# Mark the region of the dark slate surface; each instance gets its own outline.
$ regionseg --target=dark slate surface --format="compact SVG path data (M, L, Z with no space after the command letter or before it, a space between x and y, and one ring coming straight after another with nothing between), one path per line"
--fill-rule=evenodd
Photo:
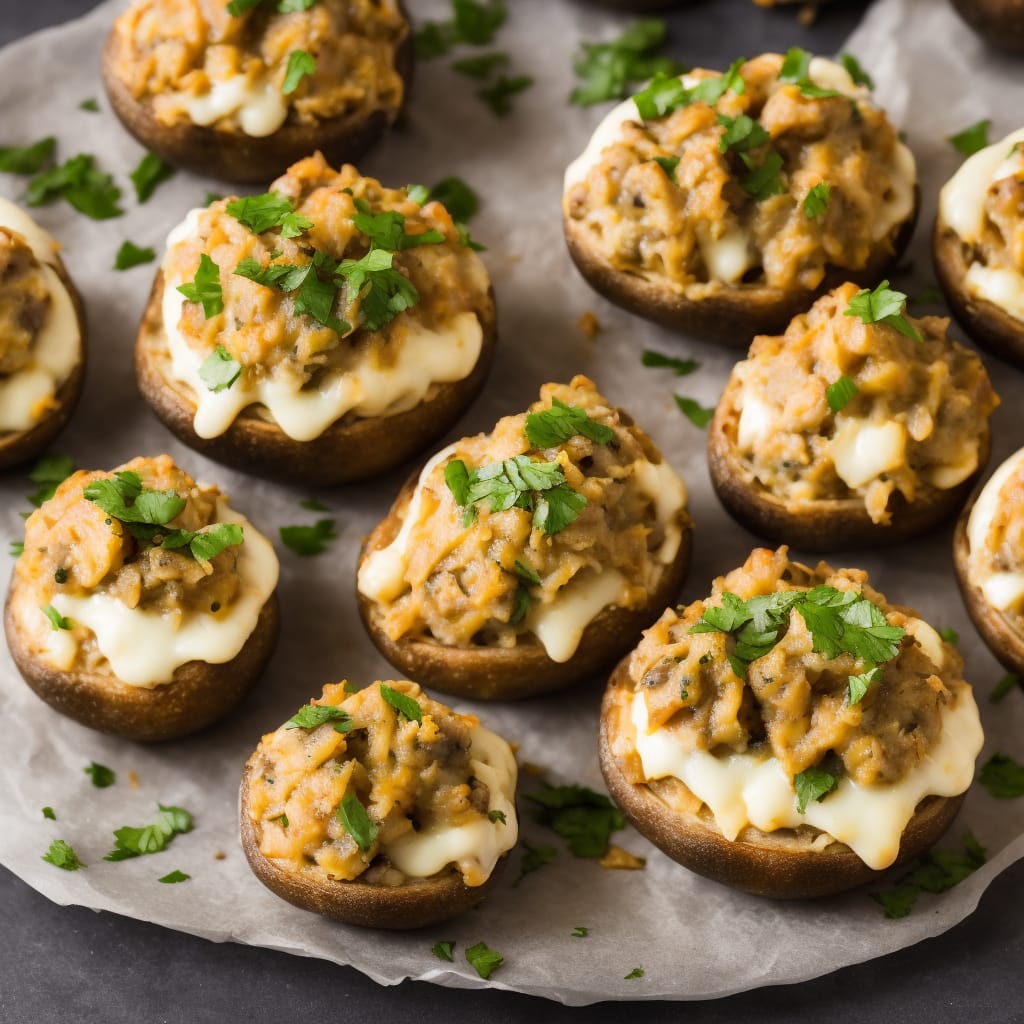
M1020 862L995 881L972 917L945 935L898 953L798 986L763 989L721 1000L698 1003L609 1003L573 1010L534 998L495 991L455 991L415 982L384 989L350 968L234 944L219 945L115 915L53 905L0 868L0 1024L223 1024L228 1021L381 1020L391 1024L428 1020L449 1022L561 1021L616 1022L641 1016L651 1022L687 1020L688 1024L799 1024L813 1020L850 1024L866 1022L1005 1024L1024 1022L1024 864ZM864 5L848 0L811 30L798 28L790 13L753 11L748 0L706 0L674 18L681 59L716 66L728 57L797 45L830 53L854 26ZM74 17L93 6L91 0L0 0L0 45L36 29ZM835 942L842 942L842 922L837 920Z

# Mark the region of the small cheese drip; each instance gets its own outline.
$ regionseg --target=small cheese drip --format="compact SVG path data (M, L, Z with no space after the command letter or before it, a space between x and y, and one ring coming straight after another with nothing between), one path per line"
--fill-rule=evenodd
M236 115L242 131L250 137L266 137L278 130L287 118L288 104L279 87L267 75L252 81L245 75L240 74L213 83L209 92L185 98L184 109L191 121L198 126L208 126L224 118Z
M604 608L625 600L628 584L624 576L615 569L606 568L598 574L585 570L560 589L551 603L534 605L526 620L528 627L542 645L551 661L564 663L570 660L578 648L584 632L589 624Z

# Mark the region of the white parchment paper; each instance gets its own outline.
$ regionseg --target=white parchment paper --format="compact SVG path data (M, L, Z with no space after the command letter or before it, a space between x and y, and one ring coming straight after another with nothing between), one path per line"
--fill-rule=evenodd
M643 872L609 872L570 856L558 838L526 824L528 838L560 847L558 860L512 889L519 853L502 886L484 907L437 929L402 935L345 928L290 906L266 891L250 873L237 842L236 807L240 768L262 733L275 727L328 682L347 677L362 684L391 673L364 634L354 608L354 565L359 540L387 510L405 472L369 484L317 495L332 511L340 536L327 555L303 560L282 548L282 642L265 678L229 721L189 740L147 747L100 736L54 713L27 689L4 650L0 655L0 710L6 755L0 759L0 861L51 900L126 914L219 941L228 939L351 964L384 985L412 977L457 987L484 987L461 954L481 939L506 956L488 984L577 1004L616 998L699 998L814 977L933 936L969 915L989 881L1024 853L1024 801L998 802L976 785L945 844L956 844L967 827L990 849L989 864L943 897L922 896L911 917L889 922L864 892L808 904L781 905L735 893L688 873L628 829L617 841L649 860ZM755 540L723 513L707 482L703 435L676 412L671 389L713 405L736 355L664 332L601 301L580 281L563 250L559 206L563 168L580 150L603 111L567 107L576 42L612 34L620 21L554 0L518 0L498 42L538 84L518 98L515 117L495 120L443 61L420 66L408 122L362 164L388 184L431 183L455 172L485 198L472 232L486 244L500 312L500 353L489 384L454 436L481 430L533 400L540 383L585 371L647 428L688 483L698 533L685 601L706 593L710 579L742 562ZM87 151L125 187L125 217L97 224L61 204L35 213L64 244L67 263L88 305L91 350L86 397L58 446L84 467L109 468L134 456L168 451L199 478L219 482L264 532L318 517L298 506L306 494L221 468L177 444L137 398L130 349L154 268L112 272L113 257L124 238L161 250L167 231L219 184L180 173L139 208L126 177L143 154L100 100L100 115L79 110L81 100L102 94L97 68L102 39L122 1L116 0L80 21L17 43L0 54L1 145L57 134L60 160ZM1024 82L1011 65L983 50L945 5L928 0L879 0L850 44L878 81L877 95L907 132L920 166L925 204L910 271L898 281L911 294L932 281L926 242L938 188L961 159L942 139L983 116L994 119L993 138L1020 126ZM1014 691L996 710L986 698L1001 671L968 622L953 580L948 531L897 550L832 559L837 564L862 565L890 599L917 607L933 623L957 628L988 733L984 759L995 749L1022 756L1024 695ZM595 739L601 680L563 695L516 705L461 706L521 745L521 759L546 765L552 780L601 786ZM198 826L159 855L105 864L115 827L148 822L159 800L192 810ZM1024 377L995 360L986 360L1004 404L994 418L996 461L1024 443L1020 414ZM0 527L7 539L19 539L28 486L15 471L0 484ZM700 358L702 370L684 381L640 366L643 347ZM39 860L57 836L69 841L89 867L70 875ZM117 785L97 791L82 770L93 759L116 769ZM593 342L576 332L576 319L591 309L604 328ZM437 939L456 940L456 963L440 963L429 950ZM18 199L25 180L0 174L0 193ZM156 879L176 868L193 876L185 885L160 885ZM446 4L417 4L419 16L440 15ZM41 818L44 804L56 808L56 823ZM591 930L586 940L569 937L579 924ZM644 968L644 978L624 980L634 966Z

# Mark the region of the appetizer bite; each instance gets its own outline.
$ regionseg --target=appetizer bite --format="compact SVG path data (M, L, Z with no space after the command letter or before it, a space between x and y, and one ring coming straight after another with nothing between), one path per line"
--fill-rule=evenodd
M1020 367L1024 367L1024 179L1024 128L970 156L941 190L933 240L933 258L940 285L957 318L977 345Z
M135 362L140 391L160 418L186 445L240 469L310 484L330 484L361 479L398 465L448 430L481 387L491 361L496 334L493 294L486 268L440 202L419 203L404 189L388 189L349 165L335 172L319 153L293 166L265 195L219 201L193 212L173 231L137 336Z
M279 625L275 591L279 566L271 544L236 510L215 486L200 486L166 456L137 458L110 473L78 471L67 478L27 521L23 550L15 565L5 608L6 637L16 666L35 693L58 711L93 729L136 740L163 740L198 731L227 713L259 677L273 650Z
M58 254L58 243L17 206L0 197L0 471L38 455L68 422L82 390L85 364L85 323L81 300Z
M954 538L954 562L961 591L970 616L991 651L1008 670L1024 676L1024 449L1020 449L1000 466L960 516Z
M699 874L754 894L778 898L816 897L846 890L926 851L950 825L970 784L983 737L972 689L963 679L960 654L912 611L895 607L869 586L864 571L819 565L815 570L790 560L784 548L754 550L744 566L714 581L711 597L665 613L611 676L601 711L600 759L608 789L634 826L669 856Z
M408 482L385 519L366 540L359 565L357 586L360 611L374 643L392 664L437 690L478 699L521 698L563 687L584 678L621 655L682 584L688 566L691 529L685 485L627 413L611 405L588 379L578 375L569 385L547 384L527 413L501 418L492 433L463 439L439 452Z
M785 57L768 53L749 61L737 60L724 74L700 69L678 78L657 75L648 87L607 114L582 155L566 171L563 216L569 251L586 280L609 299L635 313L679 330L744 348L757 331L776 331L820 294L844 280L872 283L900 256L912 232L917 204L915 160L882 110L873 103L862 72L854 61L844 67L794 48Z
M514 754L505 740L481 726L476 716L460 714L426 696L415 682L377 682L361 690L342 683L324 686L322 697L305 706L274 732L266 734L245 766L241 787L240 818L242 844L252 870L265 885L287 902L349 924L388 929L418 928L456 916L481 902L492 886L518 836L515 796L517 772Z
M318 148L336 163L357 160L396 120L405 100L413 62L410 25L400 0L305 0L288 3L265 0L197 0L188 4L172 0L138 0L114 22L102 58L102 78L115 113L139 142L171 164L232 181L265 182Z
M989 416L999 403L978 355L946 337L948 318L905 316L905 296L882 283L871 291L847 283L817 301L806 314L797 316L782 335L756 337L746 360L735 365L709 430L708 449L711 481L727 511L754 533L813 551L895 543L930 529L959 510L988 457L990 442Z

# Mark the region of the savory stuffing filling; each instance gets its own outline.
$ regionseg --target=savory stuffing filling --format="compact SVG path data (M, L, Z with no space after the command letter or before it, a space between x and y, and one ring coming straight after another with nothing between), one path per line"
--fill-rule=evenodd
M752 285L785 290L817 288L830 267L859 271L881 252L891 254L898 227L913 215L916 173L913 158L885 114L843 68L795 49L784 57L771 53L733 65L726 74L698 69L678 81L658 76L650 87L608 117L581 158L568 171L563 209L587 247L615 270L650 277L696 299L711 285Z
M381 627L389 638L430 638L446 646L468 647L477 644L506 647L530 641L546 611L570 593L580 595L599 578L615 584L589 611L588 620L609 604L631 609L648 600L677 554L688 526L685 488L646 435L624 412L611 405L588 379L578 375L569 385L547 384L528 412L501 419L491 433L463 439L429 463L405 512L401 531L388 547L370 553L360 570L359 589L379 605ZM583 629L584 623L563 623L561 630Z
M498 856L516 842L517 830L513 801L516 768L508 745L479 726L476 716L459 714L430 698L413 682L377 683L360 690L341 683L325 686L322 698L303 708L278 730L265 736L250 764L248 814L258 828L260 853L290 871L318 868L332 879L394 886L417 874L407 869L422 856L434 869L422 878L456 867L468 886L484 884ZM485 736L498 750L480 750Z
M46 319L51 302L50 292L41 264L24 238L14 230L0 226L0 377L16 373L30 365L32 347Z
M862 498L873 522L889 523L891 498L897 493L911 503L929 488L948 489L964 481L978 468L988 433L988 418L999 402L982 363L973 352L946 337L948 318L902 316L903 294L876 289L872 299L885 299L893 308L883 317L862 303L869 297L848 283L819 299L806 314L795 317L783 335L755 338L747 359L734 368L730 389L734 389L734 445L743 465L762 487L784 501L799 504L828 499Z
M404 86L396 67L396 53L411 31L397 0L320 0L289 4L290 11L280 12L281 5L263 0L138 0L115 24L117 43L114 72L137 100L150 100L157 119L170 126L185 121L258 136L271 134L288 118L300 125L383 110L393 119L402 105ZM295 81L296 67L303 72Z

